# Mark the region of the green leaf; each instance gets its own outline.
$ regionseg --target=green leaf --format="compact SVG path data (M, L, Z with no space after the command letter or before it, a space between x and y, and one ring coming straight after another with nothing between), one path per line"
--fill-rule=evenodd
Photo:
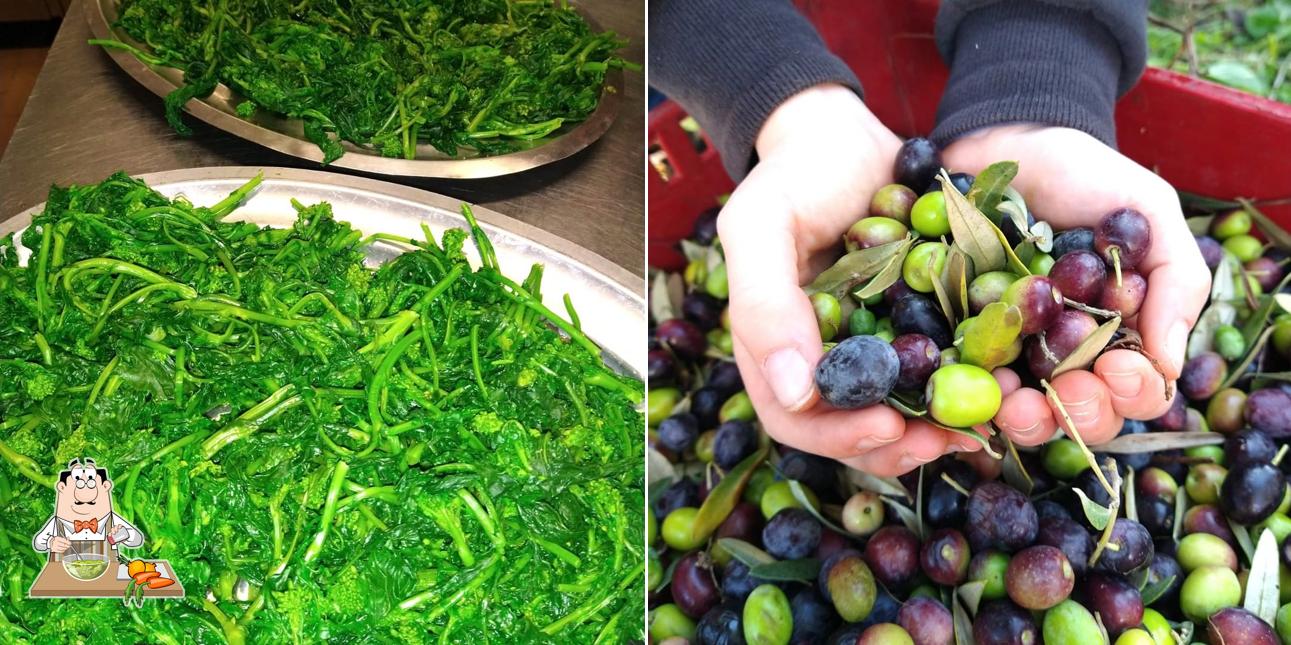
M1231 325L1237 321L1237 309L1231 303L1220 301L1213 301L1200 316L1190 335L1187 348L1186 357L1190 359L1209 351L1213 351L1215 330L1224 325Z
M1209 230L1214 218L1213 214L1206 216L1190 217L1185 220L1191 232L1194 236L1200 236L1209 235Z
M955 241L970 257L977 272L982 273L1002 268L1006 261L1005 253L999 240L993 223L952 186L949 177L943 168L939 177L945 199L948 218Z
M1219 388L1224 389L1232 387L1244 377L1248 375L1246 370L1250 365L1263 351L1276 327L1270 326L1264 330L1248 348L1244 358L1236 365L1230 367L1228 375Z
M963 339L960 349L962 362L980 367L989 371L1012 360L1016 355L1014 346L1020 337L1022 326L1022 314L1018 307L1000 302L988 304L978 315L966 321Z
M1098 530L1104 530L1107 526L1112 516L1109 508L1101 506L1089 498L1081 489L1073 487L1072 489L1080 500L1084 514L1091 526Z
M1020 456L1015 445L1008 437L1004 437L1006 449L1005 457L1002 463L1002 475L1008 484L1029 497L1034 489L1034 481L1020 460Z
M775 558L771 556L761 549L745 541L735 538L719 538L716 543L726 550L737 560L751 568L758 565L775 562Z
M1177 576L1171 576L1164 579L1158 580L1154 583L1145 586L1140 592L1141 598L1144 606L1149 606L1154 603L1169 590L1170 586L1176 581Z
M1133 454L1152 453L1165 450L1187 449L1200 446L1224 444L1225 436L1221 433L1206 431L1184 431L1182 432L1154 432L1122 435L1098 446L1100 452L1110 454Z
M752 474L767 456L767 447L764 446L735 466L711 491L700 507L691 528L692 542L700 542L709 537L726 518L740 500L743 490Z
M1054 368L1051 378L1072 370L1084 369L1093 363L1108 345L1121 325L1121 318L1117 316L1104 323L1091 334Z
M1179 487L1175 496L1175 518L1173 532L1173 538L1176 544L1179 542L1184 518L1188 505L1189 501L1185 487Z
M1016 177L1018 170L1018 164L1014 161L1000 161L992 164L981 171L976 177L973 184L966 197L983 213L994 213L1011 181ZM1025 231L1027 226L1023 225L1018 231Z
M943 313L949 324L949 329L954 329L958 323L955 306L950 296L949 274L944 269L941 274L933 276L931 282L937 301L942 309ZM930 274L933 267L934 258L930 258L928 267Z
M1242 209L1251 215L1251 220L1269 242L1283 250L1291 250L1291 232L1287 232L1286 228L1283 228L1258 209L1248 200L1240 200L1242 205Z
M897 501L888 497L882 497L883 500L909 530L917 536L923 541L924 536L923 527L918 515L912 509Z
M759 578L770 581L809 582L814 582L819 574L821 564L819 560L808 558L809 559L771 562L750 567L750 575Z
M670 320L678 317L679 306L682 295L681 276L661 271L656 273L650 289L650 308L655 320Z
M884 292L901 278L903 263L914 240L911 240L909 245L892 254L890 258L874 277L867 282L863 287L853 293L854 298L862 300Z
M852 533L839 526L833 521L824 516L820 509L817 508L818 505L812 503L808 496L806 488L797 480L788 480L788 486L794 499L806 510L825 526L830 529L842 535L849 535Z
M1136 494L1135 487L1135 472L1133 468L1129 467L1122 486L1122 494L1123 508L1125 512L1125 518L1138 522Z
M1252 562L1254 555L1254 544L1251 539L1248 528L1231 520L1226 518L1229 526L1247 562Z
M970 315L968 295L968 287L971 282L971 268L968 257L958 246L952 244L946 262L946 270L951 298L961 319Z
M1223 60L1210 65L1205 71L1205 76L1209 79L1230 87L1262 96L1267 95L1269 90L1267 81L1253 69L1244 63L1232 60Z
M972 620L960 601L957 594L951 594L951 600L953 625L955 640L955 645L975 645L975 641L972 633Z
M1261 533L1251 561L1251 566L1246 583L1246 590L1243 607L1258 616L1270 625L1274 624L1277 611L1279 607L1280 581L1280 565L1278 543L1272 531L1266 529Z
M898 478L880 477L860 470L849 468L846 473L850 482L859 488L885 496L901 497L910 500L910 494Z
M986 583L984 579L961 584L956 590L956 594L964 603L969 613L975 616L978 611Z
M870 280L882 272L894 261L899 267L915 238L909 236L905 239L851 252L843 256L831 267L822 272L805 290L808 296L819 292L830 293L840 300L857 285Z
M1032 275L1028 267L1019 257L1014 251L1003 232L997 226L994 230L998 241L1006 256L1007 265L1012 272L1020 276L1027 276Z

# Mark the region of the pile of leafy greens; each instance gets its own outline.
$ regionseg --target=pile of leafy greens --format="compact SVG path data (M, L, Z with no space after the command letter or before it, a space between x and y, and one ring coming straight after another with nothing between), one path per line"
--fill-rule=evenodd
M511 151L591 115L598 103L606 70L628 65L613 53L625 44L612 32L593 33L587 22L566 4L540 0L304 0L297 2L266 2L262 0L121 0L117 27L147 47L147 52L116 40L91 40L95 44L128 49L145 62L183 69L185 84L165 98L167 121L182 134L190 133L180 114L189 99L208 96L221 82L247 99L236 108L246 118L258 109L303 120L304 135L323 149L326 164L344 154L338 139L371 149L384 156L414 158L418 142L428 143L448 155L458 155L462 148L488 155Z
M1148 39L1151 65L1197 76L1240 90L1291 104L1291 0L1225 0L1221 2L1200 2L1196 0L1152 0Z
M315 642L525 642L618 643L642 637L644 454L639 381L612 373L576 322L565 321L540 304L541 265L521 285L500 274L491 245L465 208L473 232L451 229L438 241L363 234L334 218L329 204L300 205L292 228L274 229L226 221L259 178L210 208L171 199L120 173L96 185L52 188L47 205L21 237L0 239L0 549L0 642L310 643ZM75 456L95 458L114 481L114 508L148 536L137 556L169 559L187 595L127 610L120 600L33 600L25 595L46 559L29 544L53 510L55 473ZM411 249L375 269L364 266L367 245L396 243ZM470 235L484 263L473 271L462 248ZM18 260L19 243L32 253L26 264Z

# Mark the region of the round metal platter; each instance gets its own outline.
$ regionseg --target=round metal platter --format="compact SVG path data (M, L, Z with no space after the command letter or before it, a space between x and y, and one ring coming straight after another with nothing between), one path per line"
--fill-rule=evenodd
M584 121L562 127L550 136L523 144L527 148L495 156L451 157L427 144L418 144L415 159L384 157L374 150L341 140L345 153L330 166L386 175L465 179L501 176L542 166L570 156L594 143L608 130L618 112L623 90L623 72L612 68L606 75L597 109ZM223 131L285 154L322 163L323 152L304 136L302 120L282 117L260 109L250 120L237 115L235 109L243 97L221 83L209 97L189 101L185 108L187 113ZM148 64L126 51L114 48L104 48L116 63L139 83L159 96L165 96L182 84L183 72L175 68ZM113 26L117 19L118 0L91 0L85 3L88 22L95 38L120 40L147 52L148 47ZM581 7L574 7L594 31L601 31L600 27Z
M387 233L423 240L422 224L428 226L437 239L449 228L466 228L466 221L460 213L461 201L437 194L377 180L318 171L280 168L216 167L169 171L139 175L151 187L172 198L181 194L195 205L213 205L261 171L265 178L229 219L282 228L291 226L297 217L291 199L307 204L330 202L336 219L348 222L366 234ZM501 271L519 282L536 262L544 266L542 289L544 304L559 315L566 316L563 298L568 293L578 314L582 330L603 349L606 363L621 373L641 378L645 373L646 324L643 280L600 256L559 237L486 208L471 207L477 219L495 248ZM23 230L44 207L43 203L0 223L0 236ZM369 262L376 265L403 252L406 247L379 241L368 247ZM479 267L479 256L469 241L465 247L473 265Z

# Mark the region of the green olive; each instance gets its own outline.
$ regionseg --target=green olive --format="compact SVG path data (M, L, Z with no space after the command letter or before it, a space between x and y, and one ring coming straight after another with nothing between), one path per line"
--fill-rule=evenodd
M1185 485L1189 498L1196 504L1217 504L1219 499L1219 490L1227 473L1225 468L1217 464L1209 464L1203 463L1191 467L1185 480Z
M809 297L813 306L822 340L827 341L833 340L839 331L842 320L841 304L832 294L825 292L818 292Z
M1004 598L1007 592L1006 587L1006 574L1010 558L1007 554L994 550L983 552L975 555L970 563L969 576L970 581L984 581L982 599L989 600Z
M875 332L877 324L877 319L871 311L863 307L853 310L849 317L848 324L849 333L854 336L871 335Z
M707 278L707 264L705 260L701 259L692 260L688 263L684 272L684 279L687 285L698 287L704 285Z
M1291 314L1282 314L1277 317L1273 326L1274 331L1272 332L1271 341L1277 352L1284 357L1291 357Z
M1189 573L1180 589L1180 604L1184 613L1190 620L1201 622L1220 609L1238 606L1241 600L1241 585L1236 574L1229 568L1221 566L1203 566Z
M1059 439L1050 442L1045 446L1043 461L1044 468L1051 475L1062 480L1071 480L1090 467L1088 461L1079 445L1068 439Z
M1225 459L1225 453L1222 445L1210 445L1206 446L1197 446L1185 449L1184 453L1185 457L1197 459L1209 460L1214 463L1223 466Z
M660 642L673 637L681 637L689 640L694 637L696 625L694 621L687 616L675 604L669 603L655 608L650 614L649 634L654 642Z
M875 532L883 523L885 514L884 505L882 499L878 494L867 491L861 491L852 495L845 504L842 511L842 522L845 529L856 536L867 536Z
M1259 257L1263 254L1264 246L1260 240L1248 234L1243 234L1230 237L1222 242L1222 247L1238 258L1243 264Z
M742 612L744 638L749 645L787 645L791 637L793 625L792 613L789 601L783 591L773 584L763 584L754 589L747 598Z
M647 587L652 590L658 588L663 581L664 577L664 568L658 557L653 550L649 550L647 562ZM654 515L650 514L651 518Z
M1034 275L1039 275L1048 276L1056 260L1049 254L1037 252L1028 264L1027 267L1030 273Z
M697 548L704 543L706 536L692 536L692 528L699 510L694 507L681 507L675 509L665 517L662 526L662 534L664 541L669 547L679 551L689 551Z
M712 296L719 299L726 299L729 295L729 287L726 266L722 263L714 267L709 271L704 283L706 291Z
M769 519L782 509L789 508L803 508L803 506L794 496L787 481L776 481L769 485L762 494L760 501L760 507L765 518ZM802 490L813 508L819 508L819 501L810 488L803 486Z
M1277 610L1275 621L1275 629L1281 643L1291 643L1291 604L1284 604Z
M1245 340L1241 331L1232 325L1221 325L1214 331L1214 344L1216 351L1228 361L1237 361L1245 354Z
M672 415L673 410L681 400L681 393L675 388L667 387L665 388L654 388L649 391L647 399L647 417L650 428L657 427L663 420Z
M926 242L916 246L907 254L902 267L902 276L910 288L921 293L930 293L934 291L933 280L938 279L944 268L949 246L940 242Z
M995 416L1000 407L1002 395L999 385L991 373L979 367L966 364L955 364L938 368L929 379L925 397L928 402L928 411L936 421L951 427L966 428L985 423Z
M858 221L849 228L844 237L846 249L850 252L890 243L904 239L908 234L908 227L900 221L886 217L867 217Z
M969 284L968 295L969 305L972 312L978 313L989 304L1000 301L1008 287L1019 277L1011 272L1003 271L991 271L978 276Z
M1276 513L1287 514L1290 509L1291 511L1291 483L1287 483L1283 498L1276 510ZM1279 544L1281 541L1279 538Z
M658 522L653 512L647 512L647 545L652 544L659 538L659 529Z
M704 463L711 463L714 457L713 448L717 430L713 429L701 433L697 439L694 446L694 451L697 459Z
M1223 566L1236 571L1238 567L1238 561L1236 553L1230 545L1221 538L1211 534L1198 532L1185 535L1179 542L1177 548L1177 561L1186 573L1206 566Z
M939 190L922 195L915 203L911 212L911 224L916 231L925 237L936 238L949 234L951 230L946 208L944 195Z
M715 328L707 332L706 336L709 346L719 351L722 355L727 356L733 355L733 337L730 331L722 328Z
M1282 511L1275 511L1274 513L1253 527L1249 533L1253 536L1258 536L1266 529L1272 531L1277 543L1282 544L1291 533L1291 517L1289 517Z
M896 336L893 324L890 318L885 317L878 320L875 330L873 335L890 343Z
M1043 642L1047 645L1086 645L1093 643L1102 642L1102 631L1093 615L1084 607L1075 601L1067 599L1045 612L1042 627Z
M749 397L746 391L740 391L729 398L721 407L719 411L719 421L723 423L732 420L740 420L750 422L756 419L756 413Z
M858 641L858 645L915 645L911 636L903 627L894 623L878 623L867 628L861 635Z
M756 505L760 505L761 500L765 492L775 481L775 472L770 468L766 466L761 466L753 472L743 492L742 499L747 502Z
M1157 610L1150 608L1145 608L1143 612L1143 616L1141 624L1151 635L1154 641L1159 645L1174 645L1174 640L1172 636L1172 627L1164 616Z
M1215 216L1211 223L1211 235L1217 239L1222 241L1232 237L1247 234L1251 231L1253 222L1249 214L1243 210L1238 209Z
M1113 645L1156 645L1152 635L1142 629L1135 628L1124 631L1115 641Z

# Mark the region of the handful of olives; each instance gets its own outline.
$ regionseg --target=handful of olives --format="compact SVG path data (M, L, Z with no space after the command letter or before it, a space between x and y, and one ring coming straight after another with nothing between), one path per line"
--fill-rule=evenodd
M897 177L912 184L892 184L877 191L867 212L844 235L847 254L808 288L823 339L829 349L816 370L816 387L827 404L853 410L897 398L899 409L957 429L988 423L1000 409L1001 392L989 370L1007 365L1041 380L1051 378L1057 370L1086 366L1112 339L1121 321L1136 316L1146 295L1146 280L1136 271L1151 247L1152 234L1146 217L1127 207L1108 213L1094 226L1051 234L1050 228L1033 217L1019 194L1006 186L1017 170L1015 163L996 164L983 171L989 187L977 190L975 177L962 173L944 174L935 145L916 138L903 144L896 163ZM1114 321L1114 327L1090 341L1102 324ZM913 182L921 182L925 194L915 197ZM956 231L972 240L962 245L955 238ZM1065 361L1080 349L1077 365ZM1086 341L1102 345L1082 348Z

